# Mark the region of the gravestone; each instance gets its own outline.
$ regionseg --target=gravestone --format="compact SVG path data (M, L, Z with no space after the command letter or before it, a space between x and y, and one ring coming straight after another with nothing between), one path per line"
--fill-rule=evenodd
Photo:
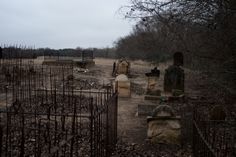
M180 66L184 65L183 64L183 56L181 52L178 52L174 54L174 65L169 66L165 71L164 80L164 91L167 92L172 92L176 96L183 94L184 90L184 82L185 76L184 71Z
M180 117L175 116L173 109L170 106L166 105L158 105L153 112L152 116L148 116L147 119L148 127L147 134L148 140L149 138L152 143L156 143L175 144L180 144L181 131L180 118Z
M128 75L129 74L130 64L127 60L123 59L122 59L118 61L117 66L116 72L119 76L119 74L123 74Z
M118 93L118 96L121 97L129 97L131 96L130 85L131 85L129 80L127 76L123 74L121 74L117 76L115 80L115 89Z
M168 92L172 92L172 90L180 90L184 92L184 80L185 76L184 74L184 70L178 66L172 65L173 66L169 66L165 71L164 80L164 91Z
M146 95L151 95L160 96L161 94L160 90L156 87L158 87L158 81L160 74L160 70L156 69L158 68L156 67L153 69L152 69L150 73L146 73L145 75L146 75L148 79L148 83L147 88Z

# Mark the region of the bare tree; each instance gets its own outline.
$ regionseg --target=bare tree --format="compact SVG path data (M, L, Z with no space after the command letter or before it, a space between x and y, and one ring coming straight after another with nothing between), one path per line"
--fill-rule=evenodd
M141 51L147 51L148 47L152 52L154 48L159 51L163 49L160 48L165 46L164 51L179 50L184 52L189 59L189 64L196 66L202 70L208 69L212 72L214 72L218 75L224 75L221 73L233 74L234 76L227 77L235 78L236 71L233 65L236 65L236 0L130 0L130 5L122 7L121 10L125 11L125 18L140 19L140 21L134 29L132 34L126 38L122 39L123 47L129 48L134 47L140 49L141 45L146 43L150 45ZM124 46L127 41L127 38L129 38L129 45ZM133 43L138 42L137 46ZM142 36L141 34L146 34ZM130 42L136 40L134 42Z

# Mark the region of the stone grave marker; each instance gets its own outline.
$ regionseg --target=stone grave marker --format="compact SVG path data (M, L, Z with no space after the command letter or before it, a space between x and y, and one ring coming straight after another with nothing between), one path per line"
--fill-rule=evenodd
M156 143L175 144L180 144L181 130L180 117L175 116L173 109L170 106L166 105L160 105L154 109L152 116L148 116L147 119L148 127L147 134L148 140L149 138L152 143Z
M116 72L119 76L119 74L123 74L128 75L129 74L130 64L127 60L123 59L122 59L120 60L119 60L117 64L117 68Z
M183 69L177 66L171 65L173 66L169 66L165 71L164 80L164 91L168 92L172 92L172 90L179 90L183 92L184 92L184 80L185 76L184 71ZM178 93L180 93L179 91Z
M185 76L184 71L180 66L184 65L183 64L183 56L181 52L178 52L174 54L174 65L169 66L165 71L164 80L164 91L167 92L171 92L174 94L172 95L178 96L184 93L184 84Z

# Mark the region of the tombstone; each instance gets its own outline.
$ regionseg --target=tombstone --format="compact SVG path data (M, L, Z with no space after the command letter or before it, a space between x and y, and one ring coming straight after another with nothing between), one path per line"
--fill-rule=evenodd
M165 71L164 80L164 91L167 92L172 92L176 96L183 94L184 90L184 80L185 74L184 76L184 71L180 66L184 65L183 64L183 54L180 52L176 52L174 55L174 65L169 66Z
M178 52L174 53L174 63L172 63L176 66L183 66L184 61L182 52Z
M180 118L181 117L176 116L173 110L170 106L166 105L160 105L154 109L152 116L148 116L147 119L148 126L147 135L148 139L153 143L157 143L174 144L180 144L181 131Z
M226 118L226 113L224 107L220 105L217 105L215 106L211 109L209 114L210 116L210 120L214 120L219 121L227 119Z
M178 66L171 65L173 66L169 66L165 71L164 80L164 91L167 92L172 92L174 90L182 90L180 91L184 92L184 79L185 75L184 74L184 70Z
M147 76L148 80L147 90L146 95L153 95L160 96L161 93L159 89L158 91L158 81L160 74L160 70L156 69L158 68L156 67L153 69L152 69L150 73L146 73L145 75Z
M129 80L127 76L123 74L121 74L117 76L115 80L115 89L118 93L118 96L121 97L129 97L131 96L130 85L131 85Z
M128 75L129 73L130 63L126 60L124 59L120 59L122 60L119 60L117 64L117 68L116 72L119 76L119 74L123 74Z

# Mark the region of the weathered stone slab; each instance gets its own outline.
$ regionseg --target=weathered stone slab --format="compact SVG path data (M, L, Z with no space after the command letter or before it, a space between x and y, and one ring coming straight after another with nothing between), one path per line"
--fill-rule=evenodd
M148 126L147 137L152 141L150 142L157 143L176 144L180 144L181 131L180 118L155 118L157 119L153 119L148 122Z
M156 101L160 100L164 98L166 101L171 102L184 102L185 100L185 95L183 94L179 96L161 96L147 95L144 96L144 100L151 100Z
M144 98L146 100L160 100L161 98L161 96L147 95L145 95Z
M152 116L148 116L147 119L148 127L147 134L148 140L149 138L151 142L156 143L176 144L180 144L181 131L180 118L180 117L175 116L173 109L170 106L166 105L158 105L154 110L152 114Z
M144 104L138 104L138 116L150 116L155 108L159 105L155 104L153 104L151 103L147 104L143 103Z

